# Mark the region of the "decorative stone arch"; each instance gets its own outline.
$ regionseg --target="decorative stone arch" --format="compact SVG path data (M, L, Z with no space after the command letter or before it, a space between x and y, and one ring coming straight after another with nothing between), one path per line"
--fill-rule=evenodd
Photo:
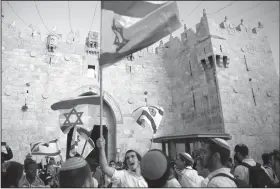
M123 124L123 117L119 106L112 96L107 92L103 90L103 95L104 101L108 104L111 111L115 120L115 123L118 124ZM80 95L85 93L90 92L94 93L98 95L100 94L100 87L96 85L85 85L77 89L70 93L71 97L75 97L80 96Z

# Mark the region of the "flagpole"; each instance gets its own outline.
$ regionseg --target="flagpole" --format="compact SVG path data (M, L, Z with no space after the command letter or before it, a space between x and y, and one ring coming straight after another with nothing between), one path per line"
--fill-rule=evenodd
M104 139L103 138L103 126L102 122L103 114L103 69L101 65L100 59L102 52L102 1L100 1L100 45L99 62L100 78L100 138ZM103 187L105 177L103 172L101 179L101 187Z
M101 10L100 15L101 13L100 20L100 45L99 62L100 78L100 138L103 138L103 127L102 123L103 113L103 71L102 67L100 63L100 59L102 52L102 0L100 3L100 12Z

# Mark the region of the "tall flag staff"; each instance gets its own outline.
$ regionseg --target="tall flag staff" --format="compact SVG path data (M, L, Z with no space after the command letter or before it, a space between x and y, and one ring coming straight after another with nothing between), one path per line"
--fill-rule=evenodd
M102 122L103 114L103 67L101 66L99 66L100 74L100 138L103 138L103 126ZM102 17L102 2L101 0L100 7L101 12L100 19L101 17L100 22L100 47L99 60L99 65L103 64L100 61L101 61L100 56L102 53L102 20L103 22Z

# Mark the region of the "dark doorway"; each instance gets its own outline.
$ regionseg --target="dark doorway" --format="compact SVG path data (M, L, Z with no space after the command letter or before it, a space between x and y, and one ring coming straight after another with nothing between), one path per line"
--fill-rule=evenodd
M95 169L99 164L99 150L97 146L96 146L94 150L92 150L86 158L86 160L89 164L91 168ZM91 134L91 138L96 145L97 138L98 140L100 137L100 125L94 125L94 127ZM103 127L103 136L106 142L105 149L106 156L109 156L107 155L108 143L108 130L106 126L104 124Z
M219 67L221 66L220 57L220 55L216 55L216 62Z

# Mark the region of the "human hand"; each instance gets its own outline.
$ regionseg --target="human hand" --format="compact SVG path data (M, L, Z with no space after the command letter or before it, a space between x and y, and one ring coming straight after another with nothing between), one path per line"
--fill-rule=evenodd
M104 138L100 138L95 142L97 143L97 147L100 148L104 148L105 146L105 142Z

